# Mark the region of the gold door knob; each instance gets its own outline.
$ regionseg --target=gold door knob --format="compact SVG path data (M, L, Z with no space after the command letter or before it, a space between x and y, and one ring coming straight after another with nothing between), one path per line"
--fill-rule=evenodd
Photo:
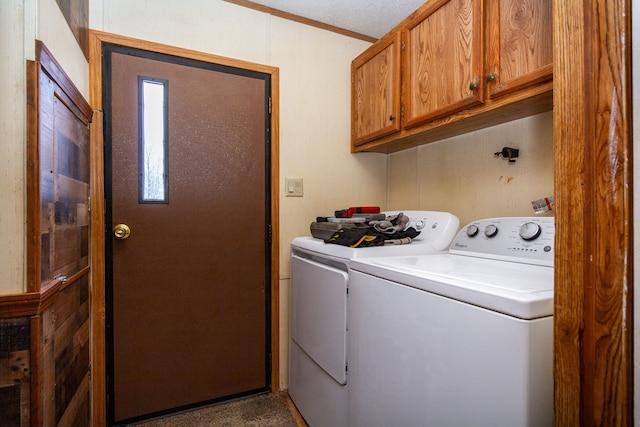
M113 230L115 238L119 240L123 240L127 239L130 235L131 231L129 227L125 224L117 224L114 228Z

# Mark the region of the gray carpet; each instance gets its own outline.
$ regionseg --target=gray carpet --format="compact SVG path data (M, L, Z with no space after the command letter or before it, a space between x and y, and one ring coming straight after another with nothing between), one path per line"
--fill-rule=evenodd
M280 395L276 393L268 393L253 397L199 409L136 424L137 427L175 427L179 426L192 427L204 426L221 427L298 427L299 425L285 402L286 397Z

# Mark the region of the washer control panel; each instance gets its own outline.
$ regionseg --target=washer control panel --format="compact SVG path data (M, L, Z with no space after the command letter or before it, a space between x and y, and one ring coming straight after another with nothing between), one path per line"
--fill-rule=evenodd
M548 266L553 266L554 255L555 221L553 217L505 217L503 218L491 218L478 220L468 224L459 231L451 244L450 253L524 263Z

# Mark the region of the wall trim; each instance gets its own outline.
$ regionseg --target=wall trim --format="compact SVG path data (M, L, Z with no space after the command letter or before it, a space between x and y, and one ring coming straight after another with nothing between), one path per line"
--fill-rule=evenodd
M265 13L285 19L300 23L357 39L373 43L379 39L369 36L356 32L324 23L287 12L247 0L223 0L223 1Z
M34 316L38 314L41 300L41 296L40 292L27 292L25 293L0 295L0 319L5 319Z

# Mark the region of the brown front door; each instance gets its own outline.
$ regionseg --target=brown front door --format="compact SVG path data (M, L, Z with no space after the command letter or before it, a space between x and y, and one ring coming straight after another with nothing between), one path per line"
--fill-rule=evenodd
M269 223L269 116L270 77L266 74L106 44L103 53L105 84L105 174L107 253L108 408L111 423L123 423L201 404L268 390L270 377L269 352Z

